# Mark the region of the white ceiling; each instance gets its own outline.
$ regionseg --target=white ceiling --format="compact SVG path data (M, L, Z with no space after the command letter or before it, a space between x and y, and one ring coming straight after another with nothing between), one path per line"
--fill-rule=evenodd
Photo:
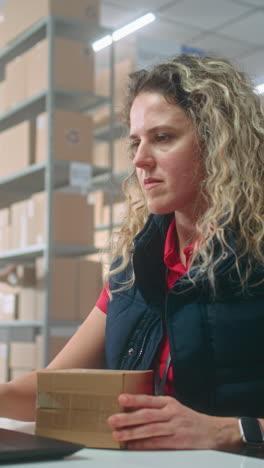
M142 38L147 37L156 43L157 39L165 49L170 42L170 51L175 48L176 53L183 44L192 47L201 49L206 53L214 53L232 60L249 73L257 83L264 82L264 0L176 0L172 1L166 0L101 0L101 23L105 26L115 29L150 11L156 14L156 21L145 27L137 36L144 42ZM0 7L4 2L9 0L0 0ZM123 52L124 56L129 56L129 52Z
M233 60L243 69L250 74L257 83L264 82L264 0L176 0L172 1L160 0L101 0L101 24L115 29L140 16L145 13L150 11L156 14L156 21L150 24L140 31L140 37L144 36L156 40L165 41L164 48L168 41L178 49L182 44L201 49L207 53L213 53Z

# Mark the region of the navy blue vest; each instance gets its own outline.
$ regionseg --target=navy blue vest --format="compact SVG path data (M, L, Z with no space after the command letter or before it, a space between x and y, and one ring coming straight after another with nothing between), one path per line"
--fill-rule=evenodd
M113 294L113 299L109 302L106 329L106 351L107 367L113 369L131 369L144 370L152 368L166 326L170 345L174 378L175 397L184 404L198 411L210 414L226 416L235 416L244 415L264 418L264 285L256 287L242 293L234 270L232 249L226 251L225 260L221 260L216 270L216 296L212 295L206 274L202 275L194 287L186 275L176 282L173 288L167 293L165 266L163 260L164 244L166 233L173 215L157 216L151 215L143 231L136 237L133 264L136 280L134 286L128 290ZM129 276L129 267L109 281L111 290L119 286ZM263 268L259 268L254 279L263 277ZM216 246L214 255L218 254Z

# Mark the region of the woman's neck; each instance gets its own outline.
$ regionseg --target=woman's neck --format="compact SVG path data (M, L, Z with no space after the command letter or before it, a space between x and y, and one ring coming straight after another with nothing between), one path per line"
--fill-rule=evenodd
M175 213L175 219L176 229L178 241L178 247L179 251L178 252L182 263L185 265L186 259L184 252L185 248L196 241L198 236L195 225L196 223L194 219L189 217L186 217L181 214L181 215Z

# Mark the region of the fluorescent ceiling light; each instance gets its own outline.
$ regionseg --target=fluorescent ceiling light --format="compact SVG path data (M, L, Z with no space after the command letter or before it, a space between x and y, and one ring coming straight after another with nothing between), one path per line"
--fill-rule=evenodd
M152 22L155 20L155 14L149 13L133 21L113 32L113 34L106 36L92 44L93 50L96 52L110 45L113 41L117 41L126 36Z
M258 94L263 94L264 92L264 83L261 84L256 86L255 88L255 92Z
M110 35L108 35L96 41L92 44L93 50L96 52L108 46L112 43L112 36Z

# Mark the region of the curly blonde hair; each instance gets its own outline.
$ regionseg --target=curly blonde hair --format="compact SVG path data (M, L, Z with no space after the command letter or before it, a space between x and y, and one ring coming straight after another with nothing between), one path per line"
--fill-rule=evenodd
M256 263L264 265L264 114L260 97L255 93L253 85L245 73L238 71L228 60L211 57L188 55L182 54L171 60L154 66L149 70L140 70L130 75L124 111L125 121L128 127L130 110L135 97L144 92L156 92L162 95L171 103L179 104L193 121L201 147L206 176L203 182L203 193L207 208L197 221L196 227L199 239L190 265L189 272L199 263L199 272L206 271L213 290L215 289L215 269L225 254L226 247L230 247L226 232L231 229L235 240L234 263L242 288L246 285ZM113 259L118 257L122 259L118 267L110 271L108 278L125 268L131 261L134 237L143 227L149 214L134 169L123 184L127 202L126 216L113 248ZM134 275L132 271L131 278L119 289L130 288L134 281ZM215 258L214 251L215 240L220 245L221 255ZM246 258L246 268L241 269L241 261Z

